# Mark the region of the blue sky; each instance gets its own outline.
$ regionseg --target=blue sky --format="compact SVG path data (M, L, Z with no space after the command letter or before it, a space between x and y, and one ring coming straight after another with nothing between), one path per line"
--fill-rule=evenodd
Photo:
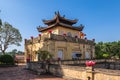
M29 36L38 36L39 32L38 34L36 27L40 25L41 26L47 26L43 24L42 19L52 19L55 11L59 11L61 15L65 15L66 18L73 19L77 19L79 20L77 24L75 25L77 26L81 24L85 25L83 32L87 34L87 38L90 39L96 38L96 42L102 41L105 42L111 41L109 42L120 40L120 35L119 37L120 31L120 0L0 0L0 11L1 9L0 17L3 21L7 21L8 22L18 29L19 29L21 34L22 34L23 40L23 41L21 44L22 46L17 48L19 50L20 50L24 51L24 39L27 38L27 39L31 37ZM12 47L7 50L9 51L14 48L16 48L15 46L9 46Z

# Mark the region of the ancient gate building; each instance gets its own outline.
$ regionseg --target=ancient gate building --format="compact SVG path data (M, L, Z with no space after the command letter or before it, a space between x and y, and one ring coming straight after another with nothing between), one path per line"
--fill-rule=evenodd
M36 61L37 60L37 56L36 51L40 50L44 50L48 51L52 54L54 55L54 59L58 59L59 58L63 60L67 59L78 58L80 57L82 59L90 59L96 56L94 55L95 51L94 38L93 40L89 40L86 38L85 37L86 34L83 33L84 26L83 25L77 26L73 26L73 24L76 24L78 20L76 19L74 20L66 19L65 16L61 16L59 12L56 12L54 18L50 20L43 20L44 24L48 25L46 26L48 27L42 27L40 26L36 29L42 34L39 34L39 36L35 38L33 37L30 38L32 39L25 39L25 54L26 58L29 57L32 61Z

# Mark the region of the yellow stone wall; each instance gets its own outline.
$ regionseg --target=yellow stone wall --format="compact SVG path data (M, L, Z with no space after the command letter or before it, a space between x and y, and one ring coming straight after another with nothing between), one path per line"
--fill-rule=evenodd
M115 74L115 75L111 73L113 75L108 74L110 73L105 73L103 72L99 73L95 72L95 73L83 71L79 71L70 69L65 69L67 68L63 69L63 72L64 76L69 76L69 77L78 79L83 80L88 80L87 76L88 77L89 76L92 78L89 80L120 80L120 76L119 76ZM108 70L108 72L109 72L109 71Z
M88 80L86 78L86 72L84 71L79 71L65 68L62 69L63 71L64 76L77 79L82 80L86 80L84 79Z
M103 73L96 73L94 76L94 80L120 80L120 76L115 75L113 74L111 75Z
M49 34L48 30L49 31L50 30L54 31L51 33L55 34L59 34L59 31L58 27L54 27L50 29L42 32L43 37L44 36Z
M78 37L80 32L75 30L70 29L58 26L60 36L61 35L63 34L61 33L66 33L66 35L69 31L72 35L72 37L76 37L74 36L78 35Z
M56 41L52 40L54 41L50 40L44 41L45 38L50 38L50 33L47 31L43 31L42 34L42 36L37 39L40 40L36 43L29 44L25 44L25 55L27 58L28 54L32 56L33 57L31 57L33 61L37 61L36 56L37 56L35 52L36 51L40 50L39 49L48 51L52 54L54 55L54 59L57 59L58 57L58 50L62 50L63 52L63 59L71 59L72 57L72 53L75 52L80 52L82 55L82 57L80 58L84 59L85 57L85 52L87 51L94 56L94 46L93 47L92 49L91 49L90 50L90 45L86 44L75 43L71 42L61 41ZM61 35L63 34L61 34L62 30L64 34L64 32L66 33L70 32L71 33L73 37L77 34L79 35L79 31L74 30L66 28L64 28L59 26L57 27L51 28L50 30L54 31L51 33ZM85 45L84 49L83 46L83 45ZM93 53L91 53L91 50L93 50L92 51Z
M72 37L75 37L77 35L79 38L80 36L80 31L74 30L67 28L62 27L60 26L56 26L58 27L54 27L50 29L50 30L54 31L51 33L55 34L62 35L65 33L67 34L69 31L72 35ZM42 34L43 36L44 34L44 36L49 34L48 29L47 31L43 31Z
M69 42L57 41L52 41L50 40L45 42L41 41L39 42L41 43L37 43L32 45L27 45L27 49L30 51L26 52L30 54L34 53L33 56L34 54L34 59L36 54L34 52L39 50L39 49L43 50L47 50L48 51L52 54L54 55L54 59L57 59L58 57L58 53L57 55L58 51L59 50L63 50L63 59L72 59L72 53L75 52L80 52L82 55L82 57L80 58L84 59L85 57L84 53L85 54L84 52L88 51L91 55L91 50L86 49L88 48L83 48L83 44ZM89 45L84 45L87 47L89 47ZM35 60L36 62L36 59Z

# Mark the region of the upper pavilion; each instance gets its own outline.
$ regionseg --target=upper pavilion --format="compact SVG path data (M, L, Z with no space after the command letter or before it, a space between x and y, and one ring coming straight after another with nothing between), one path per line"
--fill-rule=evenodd
M59 12L55 12L55 15L53 19L49 20L43 20L43 23L47 25L47 27L40 27L40 26L37 28L38 32L42 32L48 30L49 30L55 27L60 26L64 28L72 29L73 30L82 31L84 27L83 25L77 26L73 26L73 24L75 24L79 21L77 19L71 20L64 17L66 16L61 16Z

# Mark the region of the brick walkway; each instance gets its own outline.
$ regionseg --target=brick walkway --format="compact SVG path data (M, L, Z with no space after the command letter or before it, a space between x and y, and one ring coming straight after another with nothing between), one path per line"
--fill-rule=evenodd
M64 79L53 76L49 75L41 75L39 76L30 71L24 69L25 67L25 65L20 65L17 67L12 67L4 68L0 68L0 80L66 80Z

